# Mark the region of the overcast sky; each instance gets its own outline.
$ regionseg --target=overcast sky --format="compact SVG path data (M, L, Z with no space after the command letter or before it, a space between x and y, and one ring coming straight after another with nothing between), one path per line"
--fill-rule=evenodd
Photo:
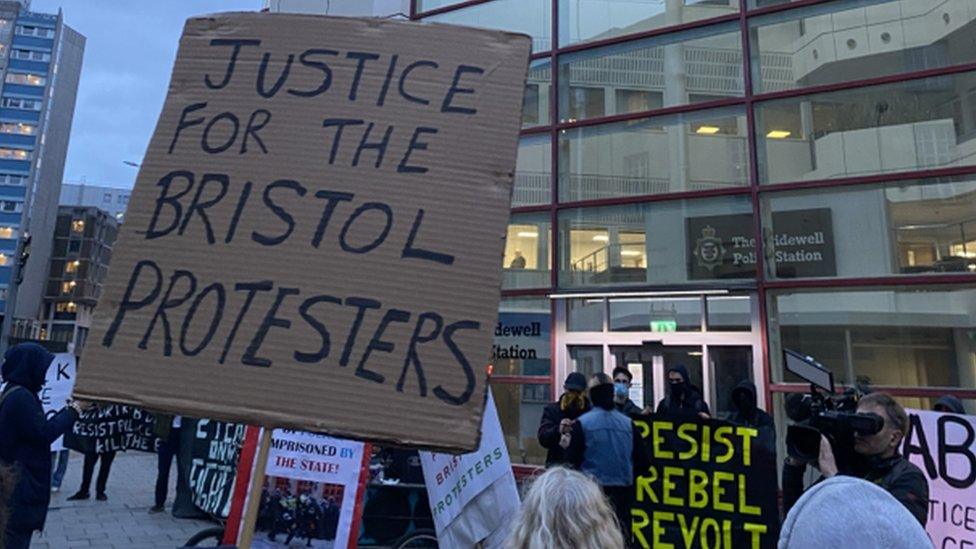
M66 23L87 37L82 71L64 177L67 182L85 179L88 183L118 187L132 187L137 170L122 161L140 162L163 103L183 23L187 17L221 11L257 11L263 3L257 0L32 0L31 11L50 13L63 9Z

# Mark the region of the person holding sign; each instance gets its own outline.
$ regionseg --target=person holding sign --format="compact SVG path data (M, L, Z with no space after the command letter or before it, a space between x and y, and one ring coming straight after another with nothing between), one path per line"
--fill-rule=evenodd
M572 426L571 440L566 456L572 466L593 477L600 485L613 506L625 539L631 540L631 523L630 512L634 496L634 470L645 471L651 464L640 433L631 419L614 409L614 385L610 377L603 373L597 373L590 380L590 397L594 407L578 419Z
M658 403L657 413L675 416L688 415L696 415L705 419L710 418L710 410L707 404L702 398L698 390L691 384L687 368L683 365L677 365L668 369L668 395Z
M541 446L547 449L546 468L565 463L565 449L569 446L571 428L576 419L589 410L591 405L585 394L586 388L586 380L584 375L578 372L574 372L568 375L564 383L565 392L561 395L558 401L549 404L544 408L538 432L538 440Z
M43 529L50 500L52 462L50 458L50 444L70 430L88 404L75 400L48 420L38 396L44 384L46 372L55 356L38 344L24 343L7 350L2 368L3 379L6 384L0 397L0 476L17 475L13 494L0 503L10 515L5 528L5 548L20 549L29 547L33 531Z
M855 452L864 458L867 470L863 478L886 490L909 511L924 528L927 520L929 492L927 479L920 469L900 454L899 450L909 428L909 420L904 408L889 395L884 393L872 393L862 397L857 406L857 414L875 414L883 418L884 427L874 435L855 434ZM787 512L803 491L802 480L805 464L789 456L784 466L783 477L783 497ZM838 467L829 441L822 435L818 466L824 478L831 478L838 475Z

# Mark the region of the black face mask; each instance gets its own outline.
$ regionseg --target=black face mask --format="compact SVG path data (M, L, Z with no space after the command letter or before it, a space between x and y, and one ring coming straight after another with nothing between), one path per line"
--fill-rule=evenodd
M671 393L673 397L678 398L682 397L684 394L686 389L686 385L683 381L678 383L671 383L670 386Z

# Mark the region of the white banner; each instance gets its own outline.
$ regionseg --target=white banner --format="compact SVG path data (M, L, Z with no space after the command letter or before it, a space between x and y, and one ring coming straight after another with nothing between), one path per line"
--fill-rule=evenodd
M51 418L59 411L65 407L72 393L75 381L77 368L75 356L71 353L61 353L56 355L46 373L45 384L39 395L47 418ZM51 446L52 452L60 451L63 447L63 437L59 437Z
M929 488L929 514L926 529L936 549L953 549L976 548L976 416L916 410L909 409L910 429L903 448L904 455L927 475Z
M261 507L252 548L288 547L292 540L300 540L303 546L326 548L342 548L354 546L359 532L351 532L364 456L365 444L311 433L288 430L274 430L266 470L266 481L261 493Z
M477 451L457 456L436 453L419 452L432 513L441 547L470 547L485 539L487 547L500 547L511 523L520 506L519 496L494 401L490 392L482 422L481 445Z

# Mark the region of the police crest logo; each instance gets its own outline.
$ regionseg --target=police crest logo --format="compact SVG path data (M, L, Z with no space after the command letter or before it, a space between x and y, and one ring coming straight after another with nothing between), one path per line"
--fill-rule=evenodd
M721 238L716 236L716 231L712 226L707 226L702 229L702 237L697 240L694 254L698 259L698 265L711 271L722 264L722 260L726 251Z

